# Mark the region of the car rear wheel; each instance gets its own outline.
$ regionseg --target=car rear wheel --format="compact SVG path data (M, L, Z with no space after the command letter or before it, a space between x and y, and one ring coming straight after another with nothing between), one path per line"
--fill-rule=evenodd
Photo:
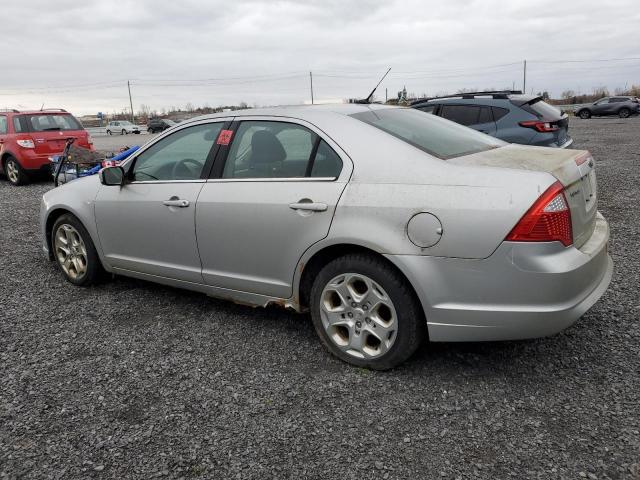
M343 361L359 366L379 370L393 368L408 359L423 341L426 331L426 324L422 309L412 289L405 279L383 259L364 254L352 254L335 259L324 267L314 281L310 295L311 314L315 329L328 350Z
M631 113L629 109L627 108L621 108L619 112L619 117L622 118L627 118L629 117Z
M125 135L129 133L124 129L122 129L121 134L121 135Z
M87 286L96 283L102 274L103 270L94 245L88 233L80 221L74 216L70 214L64 214L55 223L52 230L52 243L53 255L64 276L69 282L79 286Z
M6 175L9 182L16 186L24 185L24 184L28 183L28 177L19 163L14 157L10 156L6 159L4 166L4 170Z
M578 114L581 119L588 119L591 117L591 113L587 110L582 110Z
M112 135L112 131L111 130L107 130L106 132L108 135Z

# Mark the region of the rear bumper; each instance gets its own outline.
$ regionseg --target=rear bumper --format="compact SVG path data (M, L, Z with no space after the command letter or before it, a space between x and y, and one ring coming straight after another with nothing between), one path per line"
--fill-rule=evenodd
M431 341L487 341L535 338L554 334L568 327L584 314L605 292L611 280L613 263L607 251L609 232L607 221L598 213L596 228L590 239L580 248L564 247L558 242L541 243L505 242L488 258L479 260L409 256L388 256L407 276L413 284L424 307Z

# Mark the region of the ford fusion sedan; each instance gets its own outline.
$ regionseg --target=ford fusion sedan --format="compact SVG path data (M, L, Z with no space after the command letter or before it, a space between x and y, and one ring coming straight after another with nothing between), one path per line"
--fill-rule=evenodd
M120 165L47 192L42 199L41 224L45 252L56 261L67 280L76 285L94 284L105 271L174 286L257 306L275 304L309 312L318 335L329 351L346 362L374 369L387 369L406 361L423 341L441 342L522 339L554 334L571 325L600 298L610 282L613 265L607 251L609 224L598 211L594 160L588 152L512 145L441 118L412 109L373 105L337 105L262 109L212 115L186 121L159 135Z

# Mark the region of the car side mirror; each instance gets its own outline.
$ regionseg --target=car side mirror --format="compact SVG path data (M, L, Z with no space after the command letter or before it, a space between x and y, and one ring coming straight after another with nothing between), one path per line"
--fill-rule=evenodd
M99 173L100 182L104 185L109 186L123 186L124 184L125 174L124 169L120 166L113 166L109 167L106 167L100 170Z

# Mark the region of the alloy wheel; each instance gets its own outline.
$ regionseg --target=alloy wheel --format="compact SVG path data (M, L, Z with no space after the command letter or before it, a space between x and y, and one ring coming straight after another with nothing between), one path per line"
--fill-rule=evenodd
M86 274L88 264L87 255L87 250L84 241L76 229L72 226L68 224L61 224L58 228L55 234L54 241L54 246L56 258L64 273L70 278L74 280L79 278Z
M6 168L6 174L8 179L13 183L17 183L19 178L19 172L18 167L15 162L16 161L10 160L8 160L5 166Z
M320 299L320 313L322 324L328 337L339 349L356 358L371 359L384 355L394 344L396 337L398 324L396 310L390 297L382 287L366 275L355 273L345 273L337 276L327 283L322 292Z

